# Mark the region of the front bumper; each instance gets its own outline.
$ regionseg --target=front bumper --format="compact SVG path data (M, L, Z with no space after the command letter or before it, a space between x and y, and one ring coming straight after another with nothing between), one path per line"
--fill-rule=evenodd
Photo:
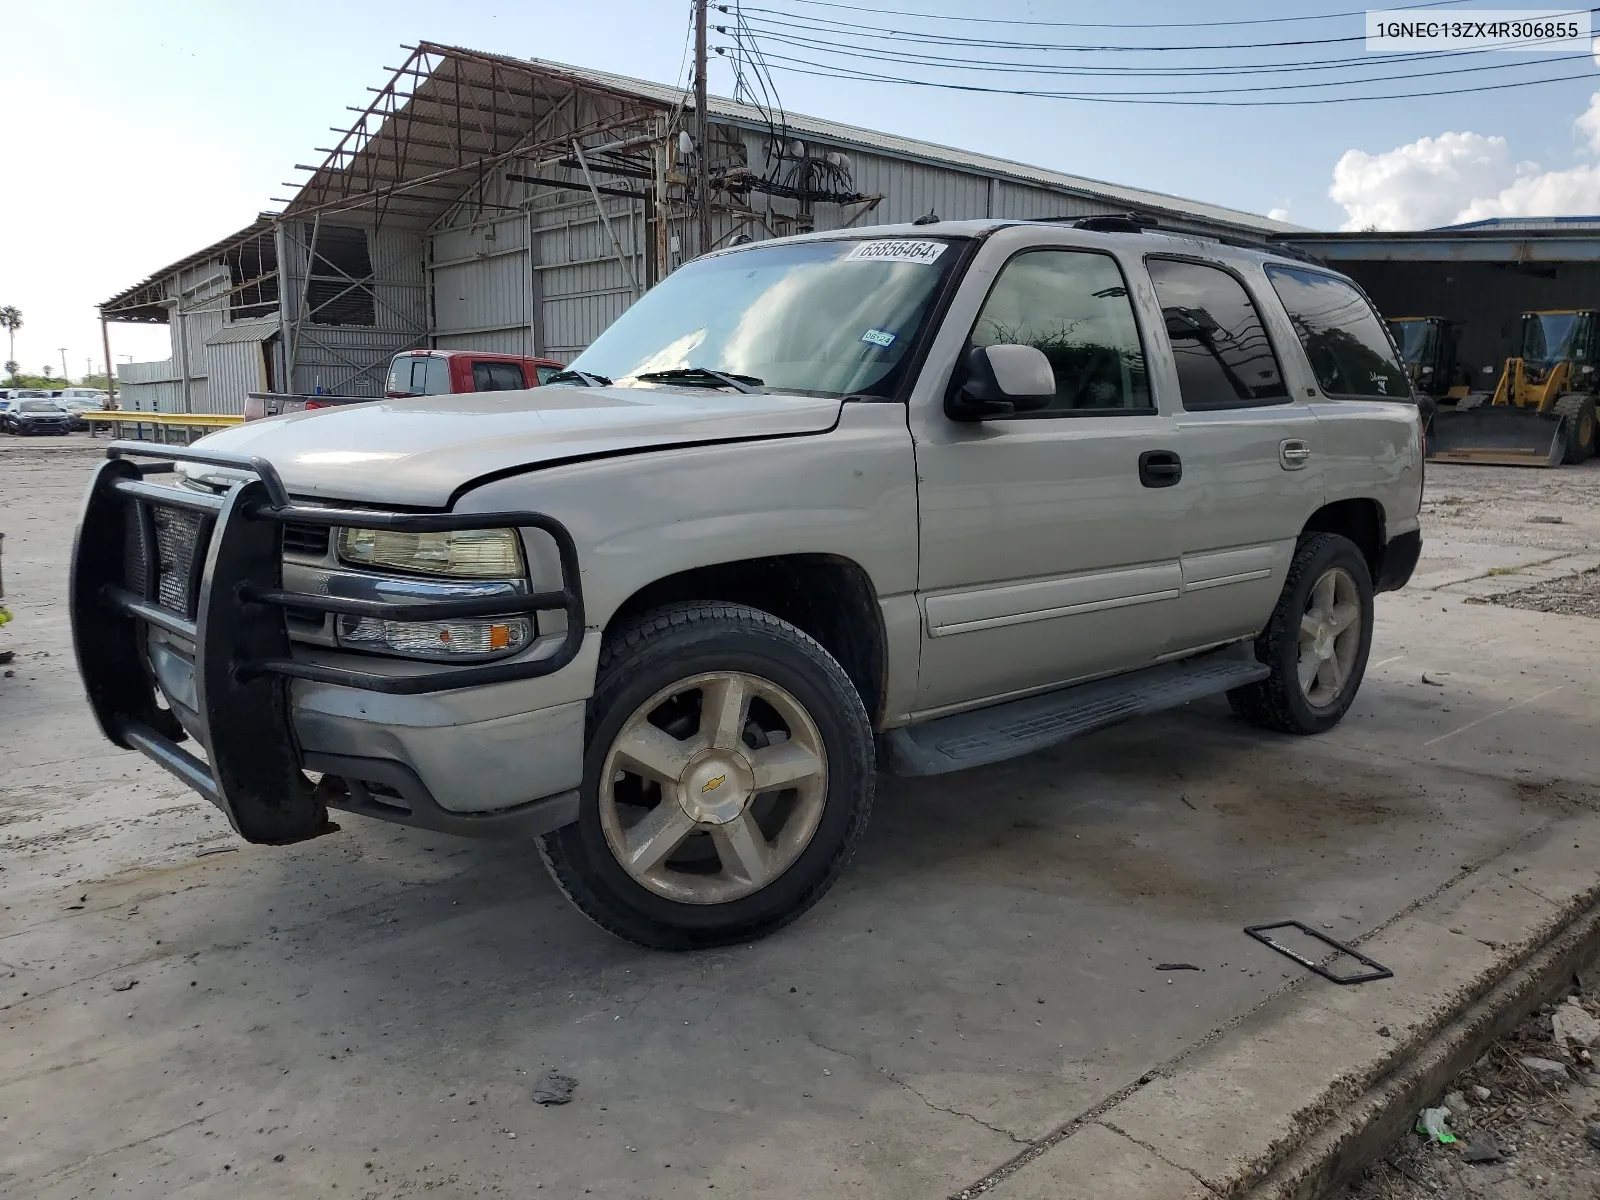
M582 699L487 716L470 698L503 693L558 672L585 651L583 611L575 546L562 524L540 513L395 513L300 507L291 502L271 465L259 459L116 441L91 482L73 554L71 616L79 669L101 729L116 744L142 751L216 804L245 839L278 845L326 832L329 806L444 832L490 835L537 834L574 820L583 717ZM283 531L287 523L330 527L353 524L413 532L499 527L539 530L555 543L563 587L538 593L402 604L289 591L282 584ZM410 621L563 612L566 626L542 653L507 661L391 671L387 660L368 672L292 652L286 621L289 609ZM221 496L149 483L143 476L170 471L177 461L206 463L254 473ZM456 806L464 791L474 802L471 812L440 803L441 785ZM206 752L203 760L179 744L188 734ZM324 773L315 785L304 772Z

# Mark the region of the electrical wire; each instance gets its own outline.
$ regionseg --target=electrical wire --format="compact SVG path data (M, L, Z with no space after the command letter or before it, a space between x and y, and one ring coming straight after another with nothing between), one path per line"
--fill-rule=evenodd
M1436 76L1519 69L1589 59L1591 54L1583 53L1550 56L1543 61L1481 64L1473 66L1454 66L1428 71L1409 70L1403 75L1390 74L1294 83L1260 84L1249 86L1153 91L1119 91L1111 94L1123 96L1192 95L1235 94L1338 88L1371 83L1389 83ZM852 49L838 43L768 34L767 39L795 48L847 58L895 64L987 73L1079 76L1094 73L1046 64L1002 63L991 60L963 61L934 56Z
M1266 42L1230 43L1189 43L1154 45L1085 44L1044 43L1034 40L1024 41L948 34L917 30L894 29L806 16L782 10L750 6L748 12L767 14L757 20L809 31L823 24L835 27L837 31L880 40L902 40L967 48L1041 50L1065 53L1190 53L1213 50L1240 50L1249 51L1295 47L1347 44L1367 41L1365 32L1328 38L1308 38ZM1517 39L1500 45L1521 45L1533 39Z
M1096 103L1210 107L1267 107L1316 105L1468 94L1596 78L1600 73L1591 71L1541 79L1422 91L1314 98L1215 100L1177 98L1180 92L1142 98L1113 93L1089 93L1010 88L915 79L857 71L848 71L775 54L769 57L789 73L836 79L881 82L971 93L1068 100Z
M751 35L821 41L823 35L851 37L850 49L863 40L886 43L884 51L916 45L970 50L978 44L969 40L938 35L927 38L899 33L883 33L838 22L816 21L803 24L759 18L756 23L744 22ZM1085 74L1174 75L1272 73L1332 69L1374 64L1374 55L1364 54L1346 58L1298 60L1266 65L1252 64L1159 66L1087 65L1073 68ZM1384 65L1397 66L1500 52L1495 47L1445 51L1421 51L1382 55ZM988 48L1039 51L1078 49L1030 43L1010 43ZM994 61L973 59L967 54L959 62ZM1050 63L1047 69L1067 73L1063 68ZM1530 47L1552 39L1529 42ZM726 26L717 26L718 32L726 32Z
M788 0L788 2L861 13L914 17L920 19L971 23L1053 27L1134 29L1205 28L1328 20L1365 16L1367 9L1337 13L1198 22L1107 23L963 16L876 8L828 0ZM1448 6L1460 0L1426 0L1426 2L1395 6L1384 11L1410 11ZM717 8L724 12L728 11L726 6L718 4ZM751 11L772 11L752 6Z

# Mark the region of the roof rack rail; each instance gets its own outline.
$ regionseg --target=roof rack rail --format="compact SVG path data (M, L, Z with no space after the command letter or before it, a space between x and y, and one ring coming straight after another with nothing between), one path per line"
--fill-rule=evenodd
M1072 221L1072 227L1079 229L1101 232L1116 232L1139 233L1146 230L1159 227L1159 222L1153 217L1130 212L1123 214L1103 214L1079 218Z

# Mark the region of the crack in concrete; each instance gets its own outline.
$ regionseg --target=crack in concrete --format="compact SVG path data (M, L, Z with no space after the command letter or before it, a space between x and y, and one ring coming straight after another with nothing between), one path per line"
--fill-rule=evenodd
M885 1067L875 1067L860 1054L844 1050L825 1044L809 1030L802 1028L801 1033L812 1045L827 1052L847 1059L864 1068L876 1070L882 1076L913 1095L931 1110L967 1118L985 1129L1003 1136L1020 1146L1027 1146L1031 1144L1028 1139L1019 1136L1007 1129L990 1123L971 1112L937 1104L922 1092Z
M1210 1193L1220 1196L1225 1194L1192 1169L1167 1157L1158 1148L1135 1137L1124 1129L1101 1118L1096 1123L1143 1149L1159 1161L1191 1177Z

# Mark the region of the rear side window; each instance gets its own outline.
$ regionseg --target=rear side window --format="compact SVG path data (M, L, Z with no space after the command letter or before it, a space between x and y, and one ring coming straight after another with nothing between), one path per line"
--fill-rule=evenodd
M1317 271L1269 264L1266 272L1294 327L1321 389L1331 395L1383 398L1410 398L1410 388L1381 322L1365 297L1349 282Z
M1288 402L1280 367L1257 308L1242 284L1230 273L1214 266L1178 260L1150 259L1147 264L1163 314L1178 373L1183 409L1190 411L1227 409Z
M1145 359L1125 282L1116 261L1108 255L1087 251L1039 250L1018 254L1003 268L974 327L969 345L1023 344L1040 349L1051 362L1057 393L1046 409L1022 415L1029 417L1058 415L1064 412L1106 413L1153 410Z
M559 373L564 369L558 366L545 366L541 365L535 367L537 380L540 385L546 384L555 374Z
M478 392L502 390L519 390L525 387L521 366L517 363L503 362L474 362L473 367L473 390Z
M399 395L410 396L449 394L450 390L448 365L446 360L430 355L398 355L392 363L386 391Z

